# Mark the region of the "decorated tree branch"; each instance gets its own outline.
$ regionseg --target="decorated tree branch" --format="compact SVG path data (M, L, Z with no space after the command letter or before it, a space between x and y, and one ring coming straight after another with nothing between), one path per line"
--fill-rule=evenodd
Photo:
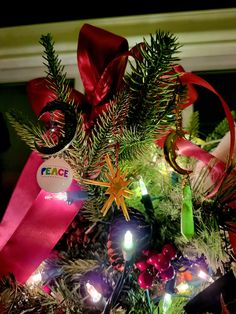
M20 137L28 144L32 151L15 188L0 226L0 293L1 313L174 313L231 313L236 307L236 295L232 288L235 284L236 224L236 181L234 165L235 149L235 136L234 117L225 101L209 83L192 73L185 72L176 56L180 47L175 36L169 33L159 31L130 49L125 38L85 23L80 30L77 53L78 67L84 88L83 92L74 89L67 78L60 60L54 48L54 41L50 34L42 35L40 42L44 49L43 53L46 69L46 76L28 81L27 92L37 120L32 122L16 111L8 112L8 119ZM212 152L198 135L199 118L197 112L193 115L190 124L183 128L182 110L193 104L197 96L194 84L202 86L219 97L225 114L223 138ZM215 139L213 135L209 135L208 140Z

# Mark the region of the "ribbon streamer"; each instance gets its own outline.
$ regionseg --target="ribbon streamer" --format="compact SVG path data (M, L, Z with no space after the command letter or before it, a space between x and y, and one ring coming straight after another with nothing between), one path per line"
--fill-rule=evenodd
M24 168L13 193L0 226L0 275L14 274L18 282L24 283L44 259L48 257L51 251L65 231L84 203L79 199L70 205L63 201L55 199L49 200L44 199L48 193L40 189L36 181L36 172L43 160L34 151L30 156ZM126 39L88 24L84 24L79 35L77 55L79 69L85 90L84 94L72 89L67 102L72 101L81 108L84 119L85 129L89 130L100 113L107 108L113 95L120 89L129 53ZM48 78L42 77L29 81L27 85L27 91L30 103L37 117L48 103L58 98L49 88ZM68 191L79 191L80 188L74 180ZM45 122L50 121L50 113L43 116Z
M36 180L36 173L39 166L43 161L35 151L30 156L24 168L15 188L4 216L0 225L0 275L6 275L12 272L18 282L24 283L34 271L49 255L51 251L64 233L79 210L82 207L83 201L75 201L70 205L63 201L54 199L50 200L44 199L48 193L40 189ZM80 191L81 189L74 180L67 191Z
M235 141L235 133L234 120L230 110L227 104L223 98L208 82L196 75L192 73L188 72L180 72L179 78L182 84L186 85L191 87L190 92L189 99L196 99L195 91L192 87L192 83L203 87L214 93L220 100L225 113L229 128L230 136L230 143L229 156L226 164L214 156L203 149L192 143L192 142L180 137L176 137L175 143L172 144L176 146L176 154L188 157L192 157L198 160L203 162L205 165L209 166L210 161L215 161L214 166L208 168L211 170L210 174L212 179L215 186L213 190L206 196L211 199L218 191L223 181L227 175L230 166L232 161L234 151ZM169 130L165 136L156 142L157 145L163 147L166 138L172 130ZM194 104L188 100L188 103L184 105L184 109L188 106ZM182 67L175 69L181 71Z

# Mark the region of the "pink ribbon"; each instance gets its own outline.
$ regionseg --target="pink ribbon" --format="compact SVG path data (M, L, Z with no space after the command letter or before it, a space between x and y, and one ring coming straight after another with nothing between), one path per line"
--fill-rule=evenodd
M185 139L180 137L176 140L175 144L177 147L177 154L188 157L192 157L204 163L208 168L212 180L215 185L213 190L207 195L207 198L212 198L217 193L223 182L228 175L235 177L236 173L234 169L229 173L233 157L234 152L235 138L235 131L234 120L230 110L227 104L223 98L208 82L196 75L190 72L185 72L181 66L178 66L173 69L180 74L179 78L182 84L188 86L188 97L189 99L187 103L183 105L179 105L183 108L185 108L193 104L197 96L192 84L195 84L203 87L214 93L220 100L226 116L229 128L230 136L230 142L229 155L226 163L220 160L213 155L196 145L189 141ZM236 255L236 224L229 222L228 225L230 225L232 230L228 230L231 245ZM231 193L228 197L228 202L224 199L224 203L233 208L236 208L236 201L230 201L230 199L233 195L233 200L235 195ZM169 130L162 138L156 141L156 144L162 147L164 143L166 136L173 130ZM210 165L208 164L214 159L214 164Z
M48 200L44 198L48 193L40 189L36 180L36 173L38 168L42 162L42 160L37 153L33 152L30 156L24 168L15 188L4 216L0 225L0 275L6 275L12 272L18 282L24 283L40 264L47 258L54 247L66 230L71 222L82 206L83 201L76 201L69 205L64 201L54 199ZM74 180L67 191L80 191L81 189Z
M232 160L234 151L235 139L234 120L230 110L227 104L223 98L208 82L196 75L190 72L184 72L183 68L175 66L174 70L180 74L179 78L182 84L189 86L188 102L180 107L185 108L193 104L196 97L196 92L192 85L193 84L199 85L207 89L215 94L220 100L226 116L229 128L230 136L230 140L229 157L226 164L217 158L213 155L194 144L192 142L180 137L176 139L175 145L177 146L176 154L188 157L192 157L202 162L208 166L211 160L216 160L213 166L209 167L210 172L211 178L216 184L214 188L207 196L209 198L213 197L217 192L223 181L228 174L228 170L231 165ZM164 136L156 141L157 145L163 147L165 139L168 134L174 130L168 130Z
M10 272L14 274L18 282L24 283L32 273L49 254L82 206L83 202L77 201L69 205L65 202L60 200L45 200L46 192L40 189L36 181L37 170L42 161L34 151L29 158L18 181L0 226L0 274L5 275ZM114 94L120 88L129 53L127 40L121 37L86 23L81 29L78 42L78 65L85 89L85 95L73 89L68 97L82 108L85 124L88 129L103 110L105 110ZM38 78L28 82L27 89L29 100L34 111L38 115L47 103L55 99L56 95L48 87L48 78ZM69 189L74 191L80 189L74 180ZM50 116L45 114L44 121L48 121Z

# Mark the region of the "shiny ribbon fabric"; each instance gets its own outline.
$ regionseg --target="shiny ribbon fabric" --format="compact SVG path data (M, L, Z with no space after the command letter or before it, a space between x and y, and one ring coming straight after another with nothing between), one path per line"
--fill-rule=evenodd
M210 198L216 194L224 179L227 174L233 158L235 142L235 131L234 120L230 110L227 104L220 94L206 81L198 76L190 72L185 72L181 66L176 66L178 67L174 67L174 71L179 74L179 78L182 84L188 86L188 91L187 102L183 104L178 105L183 109L193 104L197 97L196 91L192 85L195 84L203 87L214 93L220 100L226 116L229 128L230 136L230 143L229 154L228 159L226 164L222 161L218 159L213 155L191 142L182 137L177 137L175 142L176 148L176 154L188 157L192 157L198 160L203 162L211 170L210 174L212 179L214 183L218 182L217 183L214 189L207 197ZM172 129L168 129L161 139L156 140L156 145L163 147L165 140L169 133L175 131ZM213 166L208 166L211 160L215 161Z
M81 105L86 130L89 130L94 123L94 120L108 107L111 100L116 92L121 89L125 70L127 64L127 60L130 53L128 50L128 44L127 39L88 24L84 24L79 35L77 53L77 59L78 67L84 88L84 94L80 94L80 107Z
M200 160L205 164L208 165L210 160L213 158L217 161L212 168L214 175L212 175L213 182L217 183L215 187L211 193L206 197L210 198L213 197L217 192L223 181L228 173L229 168L231 164L234 152L235 140L235 133L234 120L230 110L227 104L220 94L206 81L198 76L192 73L188 72L184 72L180 74L180 79L183 84L195 84L203 87L214 93L220 100L226 116L229 128L230 136L230 143L229 154L228 159L226 164L219 160L214 156L207 152L190 142L186 140L182 139L177 140L176 144L178 148L178 153L181 155L197 158L195 159ZM214 174L218 173L218 175Z
M197 96L193 84L201 86L207 89L216 95L220 100L225 113L226 118L228 123L230 135L230 142L229 153L228 158L226 163L225 163L217 158L212 154L208 152L191 142L181 137L178 137L175 143L176 147L177 147L176 151L178 155L183 156L195 158L197 160L203 162L204 165L208 167L209 172L212 181L215 185L213 189L207 196L207 198L211 198L215 196L221 186L227 175L234 176L236 179L236 171L232 169L229 175L229 171L233 158L235 143L235 129L234 120L230 110L227 104L220 94L206 81L198 76L190 72L185 72L181 66L179 66L174 68L175 72L179 73L179 78L182 84L188 86L188 101L183 105L179 105L183 108L193 104ZM231 228L228 233L233 250L236 256L236 223L229 223L228 224ZM229 198L229 201L224 200L225 204L229 206L234 209L236 209L236 202L231 202ZM162 147L164 145L165 137L169 134L168 133L161 139L156 141L157 145ZM214 163L210 164L211 161L214 161Z
M78 67L84 88L84 94L72 88L68 101L74 101L82 111L84 122L85 130L89 131L95 120L101 113L102 111L107 109L114 94L122 88L122 81L127 63L128 56L132 54L128 49L128 43L126 39L117 35L96 27L89 24L84 24L80 31L78 40L77 55ZM54 100L56 96L48 87L48 78L37 78L28 82L27 90L30 101L33 105L36 114L50 101Z
M24 283L41 263L50 253L60 238L64 233L83 204L81 200L75 201L70 205L64 201L54 199L48 200L44 198L48 193L40 189L36 180L36 173L43 159L34 151L30 156L24 168L13 193L4 216L0 225L0 275L14 274L18 282ZM85 24L80 31L78 43L78 66L84 86L85 94L72 89L68 99L74 101L81 109L84 117L85 129L89 129L98 115L107 108L112 97L120 89L129 53L126 39L90 25ZM56 99L56 95L48 88L48 78L37 78L28 82L27 91L30 103L37 116L48 102ZM74 180L67 191L80 191L80 188ZM51 115L44 115L44 122L49 121Z
M24 283L34 271L49 254L68 227L71 222L82 206L83 202L79 201L74 202L70 205L64 201L54 199L49 200L44 197L49 194L45 191L40 189L36 180L37 169L41 165L42 160L36 152L32 152L23 170L15 188L4 216L0 225L0 275L6 275L12 272L18 282ZM81 189L74 180L67 191L80 191Z

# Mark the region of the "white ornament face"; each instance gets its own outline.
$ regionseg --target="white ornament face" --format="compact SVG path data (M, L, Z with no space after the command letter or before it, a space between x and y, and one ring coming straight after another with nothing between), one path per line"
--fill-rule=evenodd
M38 169L37 174L37 181L40 187L44 190L48 192L55 193L62 192L66 191L72 182L73 177L73 173L71 168L68 163L66 163L64 159L58 158L53 158L53 157L43 162Z

